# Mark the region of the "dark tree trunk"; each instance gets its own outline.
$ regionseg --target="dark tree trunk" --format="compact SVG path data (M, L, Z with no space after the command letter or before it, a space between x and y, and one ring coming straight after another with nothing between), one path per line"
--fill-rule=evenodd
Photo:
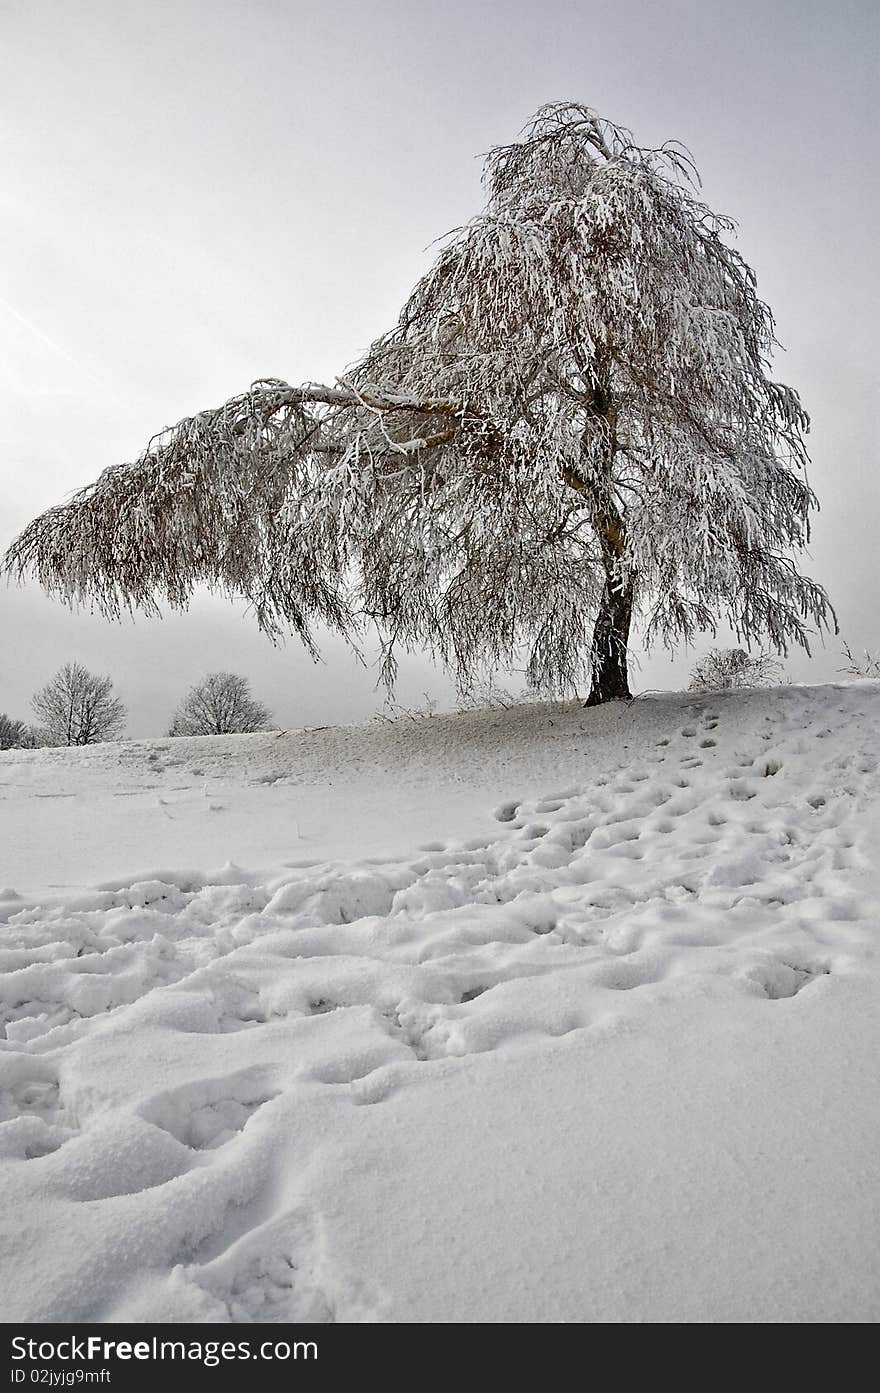
M633 604L633 587L615 584L610 576L606 581L594 630L591 655L592 683L586 706L595 706L611 700L632 699L628 684L627 651Z
M585 706L596 706L612 700L630 700L627 665L628 644L634 601L634 582L626 563L626 519L618 503L614 502L613 467L617 447L616 438L617 412L612 400L610 381L610 361L599 359L584 374L594 385L588 408L591 418L600 420L606 432L607 452L601 501L591 509L591 518L601 550L605 581L591 646L591 690ZM562 474L569 486L588 500L596 495L574 471L565 468ZM590 455L593 431L593 425L583 434L582 445L587 455L584 477L589 478L593 470Z

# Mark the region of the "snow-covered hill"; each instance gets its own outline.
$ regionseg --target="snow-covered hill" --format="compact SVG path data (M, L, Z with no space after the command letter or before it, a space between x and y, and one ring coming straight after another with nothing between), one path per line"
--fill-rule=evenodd
M573 703L313 731L0 754L0 1007L0 1175L4 1196L0 1306L6 1320L387 1321L876 1320L880 1314L880 1089L878 684L655 698L588 711Z

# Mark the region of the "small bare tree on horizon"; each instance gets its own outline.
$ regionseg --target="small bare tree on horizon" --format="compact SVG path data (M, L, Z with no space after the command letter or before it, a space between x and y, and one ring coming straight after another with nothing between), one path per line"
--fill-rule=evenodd
M28 728L24 722L0 712L0 750L15 748L21 748L28 737Z
M269 710L252 697L247 679L228 671L211 672L190 690L175 712L168 732L169 736L217 735L235 733L254 733L268 728L271 718Z
M67 662L48 683L33 696L31 704L40 722L41 743L74 746L82 746L116 739L123 733L127 711L121 700L113 695L113 684L110 678L95 675L78 662Z
M780 680L782 664L767 653L762 651L753 655L740 648L712 649L697 663L692 672L688 691L715 691L774 685Z

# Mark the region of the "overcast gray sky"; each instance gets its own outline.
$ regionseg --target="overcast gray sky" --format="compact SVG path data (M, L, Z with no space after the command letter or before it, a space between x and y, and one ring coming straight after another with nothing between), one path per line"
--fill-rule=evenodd
M880 647L877 574L880 497L877 472L876 92L880 89L880 7L875 0L475 0L324 0L319 4L288 0L0 0L0 201L0 550L30 518L115 463L135 457L157 429L239 392L258 376L331 380L393 322L404 296L433 258L433 239L466 220L481 204L479 152L513 138L541 102L575 98L632 129L642 145L680 138L695 154L708 203L739 221L739 248L754 267L784 345L775 374L797 387L813 417L811 481L822 503L805 569L826 584L852 647ZM358 719L381 707L374 680L334 641L316 669L294 640L276 651L240 611L216 598L199 599L188 614L115 627L26 590L0 589L0 710L28 719L30 694L70 657L111 675L130 710L130 734L160 734L182 692L211 667L241 671L284 726ZM637 687L684 686L694 653L670 664L662 653L642 661ZM831 638L812 663L796 657L786 669L797 680L827 680L840 665L839 642ZM400 686L405 703L449 691L425 662L412 662Z

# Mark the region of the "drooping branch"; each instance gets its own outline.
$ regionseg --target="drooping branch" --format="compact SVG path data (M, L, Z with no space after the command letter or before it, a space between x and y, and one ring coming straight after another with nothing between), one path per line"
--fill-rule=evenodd
M218 586L253 602L265 627L291 624L308 643L310 623L316 619L346 632L352 622L343 584L348 548L325 497L337 479L364 456L380 469L451 442L463 425L463 410L453 402L311 384L298 388L269 379L214 410L202 412L155 437L134 464L113 467L63 505L50 509L28 526L10 548L4 565L18 579L32 572L46 589L70 600L91 602L110 618L134 607L155 613L159 597L181 608L199 583ZM446 419L445 429L397 439L376 424L385 419ZM278 570L299 576L294 589L282 583Z

